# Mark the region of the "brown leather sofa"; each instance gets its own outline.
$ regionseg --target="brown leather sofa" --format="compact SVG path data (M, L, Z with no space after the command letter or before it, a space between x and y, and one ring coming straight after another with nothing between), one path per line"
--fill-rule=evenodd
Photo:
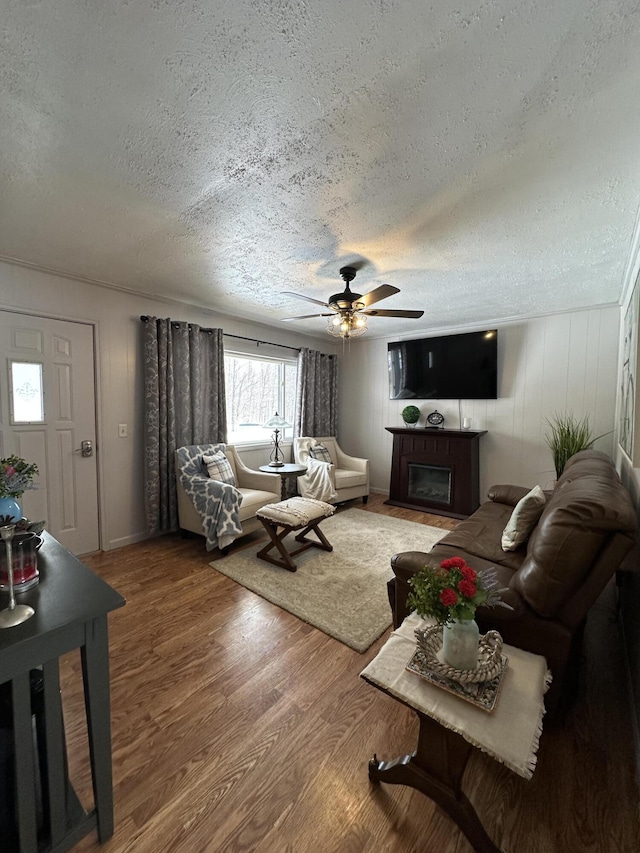
M389 595L396 628L407 614L408 579L427 563L437 565L444 558L460 554L476 570L495 567L500 585L507 590L502 599L514 608L478 608L476 618L481 630L497 629L508 644L545 656L553 675L553 683L546 700L547 710L553 713L571 696L576 685L582 636L587 613L619 566L635 541L636 516L632 502L608 456L601 452L589 450L578 453L570 459L553 492L548 493L544 509L527 542L515 551L503 551L501 545L502 533L516 504L529 490L520 486L496 485L488 491L489 500L440 541L429 553L410 551L397 554L391 559L394 576L389 583Z

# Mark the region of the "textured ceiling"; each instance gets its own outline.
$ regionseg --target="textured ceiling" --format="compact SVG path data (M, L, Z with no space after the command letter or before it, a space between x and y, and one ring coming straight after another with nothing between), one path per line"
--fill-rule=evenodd
M368 260L352 287L362 293L386 281L402 290L377 308L425 308L427 327L436 329L618 301L640 196L640 11L636 0L433 0L106 0L102 3L79 0L0 0L0 255L77 276L177 299L276 325L282 317L313 312L309 304L280 294L292 290L323 300L342 288L338 268L355 257ZM372 333L397 334L416 328L416 320L371 319ZM302 331L323 334L324 320L314 318L293 326Z

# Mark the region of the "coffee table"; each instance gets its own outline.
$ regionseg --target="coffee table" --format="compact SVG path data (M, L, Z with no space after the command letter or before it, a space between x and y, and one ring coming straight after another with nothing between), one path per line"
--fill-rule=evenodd
M551 681L544 658L505 644L502 650L508 661L495 711L489 713L447 692L405 669L416 648L414 630L424 622L413 613L391 635L376 657L360 674L363 679L411 709L417 714L420 725L416 752L388 761L380 761L375 754L368 764L369 779L375 783L403 784L416 789L436 802L460 828L478 853L500 853L500 849L489 836L473 806L461 789L463 773L474 748L479 748L525 779L531 779L535 766L538 741L541 734L544 709L543 695Z
M305 473L307 469L306 466L292 463L286 463L280 466L263 465L259 467L259 471L267 473L276 473L280 475L281 479L281 500L285 500L286 496L286 478L293 476L299 476Z

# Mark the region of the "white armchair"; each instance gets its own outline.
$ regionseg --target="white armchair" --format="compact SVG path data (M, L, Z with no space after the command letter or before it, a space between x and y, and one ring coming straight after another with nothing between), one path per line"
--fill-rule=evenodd
M250 469L244 464L233 445L226 445L224 452L232 470L235 481L235 486L242 496L238 512L238 519L241 529L240 537L262 527L255 515L257 510L270 503L278 503L281 499L281 481L279 475L260 472ZM180 478L178 468L178 454L183 448L176 450L176 475L179 524L181 529L203 535L202 519L185 490ZM197 452L201 455L210 453L215 445L202 445L185 448L192 455ZM207 469L203 465L203 473L207 477Z
M316 468L316 462L326 465L334 495L327 501L334 504L360 497L367 503L369 492L369 460L348 455L340 448L335 437L301 437L293 441L294 461L302 465L309 465L311 446L322 445L328 452L332 463L315 459L313 464ZM303 497L315 497L314 491L317 482L310 471L305 475L298 477L298 490Z

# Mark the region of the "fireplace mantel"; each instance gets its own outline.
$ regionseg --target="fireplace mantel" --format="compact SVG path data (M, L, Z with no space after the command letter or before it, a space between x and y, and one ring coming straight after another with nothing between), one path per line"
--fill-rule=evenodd
M386 427L387 431L393 434L393 453L389 499L387 504L459 518L468 517L479 505L479 439L487 431L458 430L438 428L404 428Z

